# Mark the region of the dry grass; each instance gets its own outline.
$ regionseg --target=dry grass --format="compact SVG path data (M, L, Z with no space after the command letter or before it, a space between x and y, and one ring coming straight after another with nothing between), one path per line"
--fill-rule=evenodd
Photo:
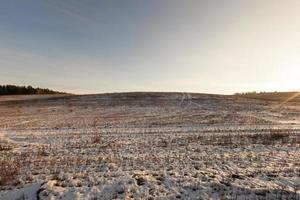
M91 141L93 144L98 143L100 143L102 140L100 135L93 135L91 139Z
M16 179L18 175L20 170L20 166L18 162L16 161L14 161L0 160L0 183L1 187L3 185L12 184Z
M243 134L244 133L238 134L225 133L223 134L205 134L188 136L181 141L173 141L179 143L185 142L186 144L191 143L196 143L204 145L236 146L236 147L240 146L256 144L270 145L279 144L283 145L284 144L300 144L300 133L291 133L293 132L272 129L267 132L263 133Z
M9 151L13 149L13 146L11 144L7 143L0 143L0 151Z

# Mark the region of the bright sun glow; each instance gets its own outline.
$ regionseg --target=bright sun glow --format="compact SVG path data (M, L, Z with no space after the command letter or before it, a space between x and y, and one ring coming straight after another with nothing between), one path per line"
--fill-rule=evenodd
M285 62L283 65L283 73L285 80L286 81L281 81L281 83L277 85L276 85L278 89L283 90L290 90L299 91L300 87L300 59L299 55L289 55L286 60L285 58Z

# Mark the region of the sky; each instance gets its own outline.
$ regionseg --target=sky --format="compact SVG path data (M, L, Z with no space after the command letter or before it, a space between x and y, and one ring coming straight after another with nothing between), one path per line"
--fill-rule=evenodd
M190 92L231 94L236 92L255 91L283 91L300 90L300 0L294 0L193 0L35 0L0 0L0 84L30 85L81 94L92 93L143 91Z

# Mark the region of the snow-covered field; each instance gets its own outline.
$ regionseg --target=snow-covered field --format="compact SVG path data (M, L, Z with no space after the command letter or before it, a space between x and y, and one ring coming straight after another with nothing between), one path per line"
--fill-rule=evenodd
M278 108L281 102L245 99L239 97L180 93L128 93L44 98L26 98L16 101L17 97L0 101L0 199L243 199L300 199L300 102L289 102Z

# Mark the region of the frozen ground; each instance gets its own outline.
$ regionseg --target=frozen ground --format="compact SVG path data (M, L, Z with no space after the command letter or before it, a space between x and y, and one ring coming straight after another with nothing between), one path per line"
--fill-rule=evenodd
M131 93L129 94L115 94L45 98L2 99L0 102L0 199L243 199L300 199L300 102L290 102L278 108L279 101L252 100L238 97L179 93Z

